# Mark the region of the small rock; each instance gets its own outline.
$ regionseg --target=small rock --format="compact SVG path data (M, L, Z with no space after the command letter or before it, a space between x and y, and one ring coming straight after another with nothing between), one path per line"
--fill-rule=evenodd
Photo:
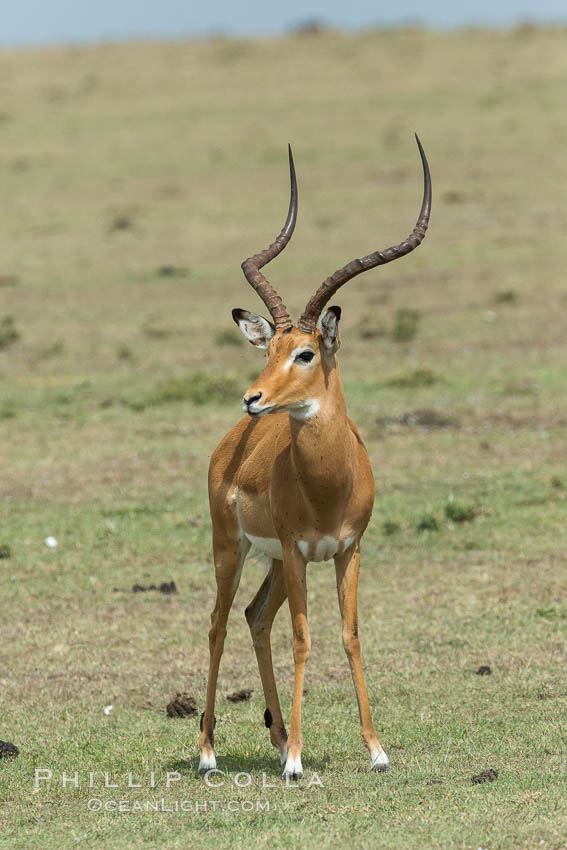
M113 709L113 705L106 705L103 710L105 715L108 716L109 716Z
M52 536L48 536L45 540L45 545L49 548L55 548L58 546L58 542L56 538Z

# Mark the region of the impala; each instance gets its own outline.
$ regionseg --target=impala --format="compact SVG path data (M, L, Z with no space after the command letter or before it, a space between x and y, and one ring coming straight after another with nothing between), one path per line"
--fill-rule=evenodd
M357 596L361 539L371 516L374 498L374 480L369 458L359 431L348 417L338 365L340 307L323 308L338 289L356 275L404 256L419 246L425 236L431 209L431 180L426 156L416 134L424 175L424 195L417 224L405 242L352 261L326 279L311 297L295 328L281 298L259 270L284 250L294 231L298 205L296 176L290 147L289 154L291 197L287 219L280 234L270 246L242 263L243 274L267 307L273 322L243 309L233 309L233 318L252 345L266 351L267 362L259 378L248 388L243 399L244 417L222 440L211 457L209 472L209 494L217 591L209 635L210 662L205 710L201 718L200 773L217 768L214 747L214 709L218 674L227 628L227 620L251 543L272 560L269 571L245 613L258 663L266 704L264 719L273 745L278 748L285 779L299 779L302 775L301 713L304 671L310 648L307 609L306 564L334 559L344 648L348 658L357 699L363 743L369 752L371 770L387 770L390 762L380 745L373 725L361 661L357 611ZM274 618L287 597L291 616L295 674L290 733L286 734L272 664L270 634Z

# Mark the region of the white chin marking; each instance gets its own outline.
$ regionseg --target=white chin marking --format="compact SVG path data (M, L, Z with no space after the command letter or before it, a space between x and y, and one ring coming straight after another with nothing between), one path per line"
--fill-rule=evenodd
M283 777L287 779L301 779L303 775L303 772L301 760L301 755L296 755L295 760L291 754L287 756L287 757L283 773Z
M214 753L208 754L202 753L200 757L199 768L198 767L199 773L205 773L209 770L216 769L216 758Z
M377 751L376 749L371 752L371 770L376 771L383 772L389 770L389 760L384 750Z
M257 405L246 407L243 403L243 408L244 412L251 414L255 418L260 418L269 413L273 409L273 405L269 405L263 406Z
M290 409L289 413L292 418L299 420L308 420L317 414L320 408L319 402L315 399L307 400L295 409Z

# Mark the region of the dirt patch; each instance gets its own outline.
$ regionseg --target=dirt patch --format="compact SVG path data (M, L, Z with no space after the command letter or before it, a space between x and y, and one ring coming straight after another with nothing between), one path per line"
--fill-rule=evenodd
M476 674L482 676L491 675L492 671L491 672L491 667L488 665L482 665L476 670Z
M20 278L16 275L12 274L0 274L0 287L11 287L18 286L20 282Z
M19 755L19 750L17 746L10 742L0 741L0 758L15 758Z
M132 592L137 593L141 592L156 591L167 595L171 594L175 594L178 592L174 580L169 582L163 582L159 585L153 584L153 583L147 586L136 583L132 587Z
M433 385L440 380L430 369L424 368L417 368L405 373L392 377L384 384L389 387L400 388L409 388L428 387Z
M253 692L253 689L242 689L227 695L226 700L236 703L237 702L250 700L251 696Z
M190 717L197 714L197 705L195 699L184 691L176 694L171 700L166 708L166 712L169 717Z
M544 431L559 427L566 427L567 419L564 415L546 415L540 412L532 410L501 413L490 413L482 412L470 413L468 420L474 427L481 430L494 427L515 430L527 429Z
M396 417L381 417L376 420L376 424L382 427L397 425L416 427L426 430L433 430L455 428L459 427L459 420L455 417L445 413L432 409L426 408L412 411L407 411Z
M110 223L109 228L110 232L128 230L132 228L134 223L132 217L126 214L122 214L114 217Z
M481 784L487 782L492 782L496 780L498 776L498 770L494 769L489 769L484 771L477 775L473 775L471 778L471 782L474 784Z
M164 264L158 268L157 272L158 276L163 277L184 278L189 276L189 268L181 266L177 266L170 264Z

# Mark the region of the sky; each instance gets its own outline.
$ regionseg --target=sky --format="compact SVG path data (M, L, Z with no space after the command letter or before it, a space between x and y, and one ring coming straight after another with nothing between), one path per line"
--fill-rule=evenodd
M0 0L0 45L4 46L120 40L131 38L179 38L215 34L238 35L268 35L282 33L307 20L317 20L332 26L354 29L371 26L384 26L415 22L437 28L451 28L470 24L504 26L526 21L567 23L567 0L428 0L401 0L397 3L360 0L288 0L276 3L265 0L247 0L243 3L231 0L116 0Z

